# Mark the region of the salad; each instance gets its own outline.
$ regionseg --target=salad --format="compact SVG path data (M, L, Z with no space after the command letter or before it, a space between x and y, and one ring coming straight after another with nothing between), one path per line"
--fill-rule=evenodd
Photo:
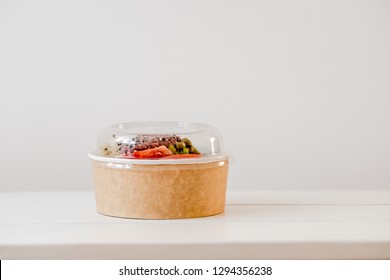
M174 135L167 135L153 136L141 135L131 138L117 138L114 134L113 137L117 141L113 144L104 146L102 150L102 155L110 157L114 157L134 159L172 159L193 158L200 157L201 155L197 148L192 143L188 138L184 138Z

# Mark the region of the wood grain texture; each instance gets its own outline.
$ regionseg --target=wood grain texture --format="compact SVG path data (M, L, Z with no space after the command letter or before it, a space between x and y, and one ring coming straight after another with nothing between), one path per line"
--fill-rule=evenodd
M114 218L96 213L96 207L93 192L0 192L0 259L247 259L390 259L390 208L389 193L381 191L362 192L351 192L347 195L338 191L329 191L326 196L313 192L246 192L228 191L225 212L218 215L195 219L150 220ZM341 205L341 197L348 197L349 201Z

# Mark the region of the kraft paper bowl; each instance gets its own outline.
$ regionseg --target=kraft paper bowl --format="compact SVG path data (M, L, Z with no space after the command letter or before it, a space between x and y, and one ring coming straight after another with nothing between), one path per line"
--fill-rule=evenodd
M95 191L97 211L102 214L116 217L145 219L174 219L195 218L215 215L224 212L228 174L229 158L222 151L222 140L218 131L209 125L183 122L147 122L145 123L130 123L113 125L103 130L98 141L98 152L88 154L92 161L93 178ZM159 139L164 139L163 135L177 135L183 139L191 138L191 144L199 148L203 152L198 158L169 159L162 158L156 159L139 159L118 155L116 149L123 148L125 143L126 150L132 145L130 139L134 139L140 135L147 139L155 137Z

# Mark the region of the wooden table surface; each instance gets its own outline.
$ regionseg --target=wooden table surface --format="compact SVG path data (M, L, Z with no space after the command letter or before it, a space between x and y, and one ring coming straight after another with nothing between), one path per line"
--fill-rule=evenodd
M0 192L0 259L390 259L390 191L365 191L343 192L339 191L309 192L232 191L228 193L225 213L215 216L203 218L182 220L141 220L114 218L97 214L95 208L94 193L90 191L76 191L72 192Z

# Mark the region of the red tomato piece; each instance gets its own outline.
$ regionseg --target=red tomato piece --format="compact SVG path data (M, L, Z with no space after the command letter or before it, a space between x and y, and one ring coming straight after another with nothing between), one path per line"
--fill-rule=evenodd
M162 159L179 159L194 158L198 158L202 156L199 154L177 154L173 155L166 156Z
M144 150L140 151L135 151L132 155L136 158L145 158L143 159L150 158L158 158L165 157L171 155L172 155L172 153L167 147L162 145L158 147Z

